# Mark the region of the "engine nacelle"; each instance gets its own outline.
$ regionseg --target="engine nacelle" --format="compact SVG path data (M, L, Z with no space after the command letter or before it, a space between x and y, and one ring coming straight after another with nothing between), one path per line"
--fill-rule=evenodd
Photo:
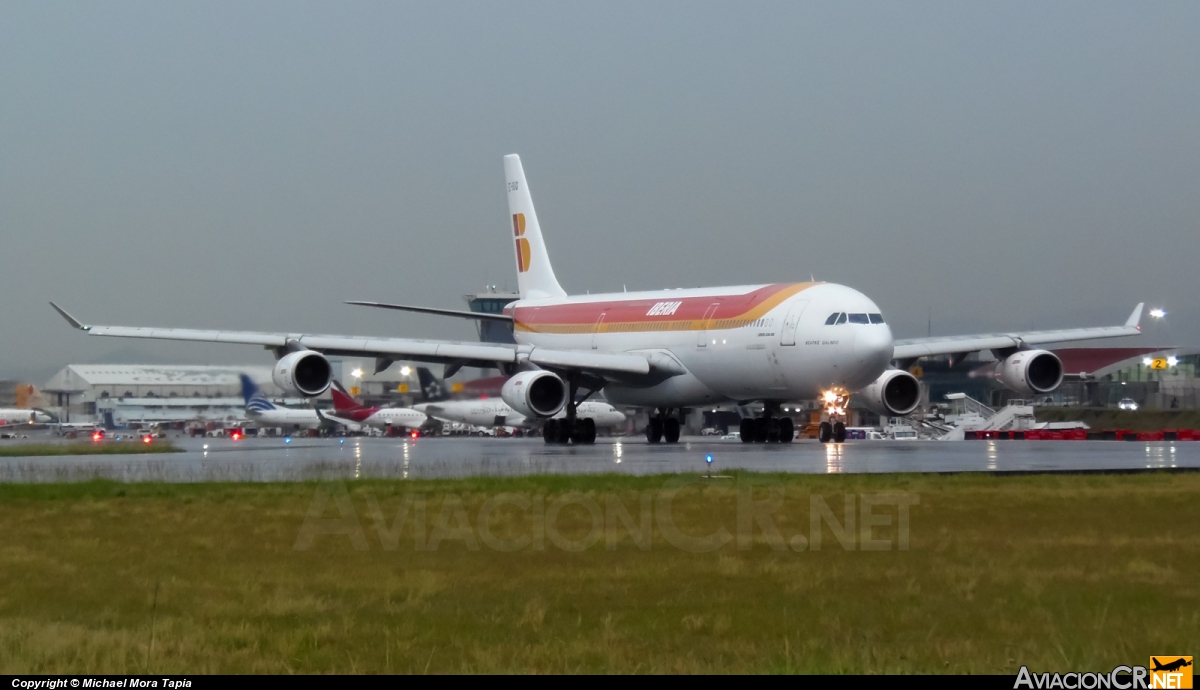
M1043 350L1032 350L1017 352L995 364L992 374L1005 388L1026 395L1041 394L1050 392L1058 388L1062 381L1064 372L1061 360L1051 352Z
M332 367L326 357L317 351L304 350L291 353L279 359L272 373L272 378L275 384L289 394L298 394L305 397L315 397L325 392L332 384Z
M550 372L538 370L517 373L506 381L501 390L501 398L519 413L529 418L549 418L559 413L567 402L568 390L565 382L558 376Z
M912 412L920 402L920 385L916 377L907 371L893 369L885 371L879 378L854 395L854 399L872 411L882 416L903 416Z

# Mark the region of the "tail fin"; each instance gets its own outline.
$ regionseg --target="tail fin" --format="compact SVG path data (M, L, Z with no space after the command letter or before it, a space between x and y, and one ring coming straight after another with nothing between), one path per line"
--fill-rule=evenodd
M447 399L448 395L443 381L432 374L431 370L426 367L418 367L417 371L421 389L422 399L426 402L434 402Z
M534 298L565 297L566 293L559 284L552 269L519 156L514 154L504 156L504 163L510 213L514 232L519 292L522 298Z
M348 412L362 409L362 406L347 392L339 381L335 380L331 388L331 392L336 412Z
M276 409L274 405L267 400L259 391L258 387L250 377L242 373L239 377L241 382L242 390L242 396L245 402L245 406L247 410L255 410L259 411Z

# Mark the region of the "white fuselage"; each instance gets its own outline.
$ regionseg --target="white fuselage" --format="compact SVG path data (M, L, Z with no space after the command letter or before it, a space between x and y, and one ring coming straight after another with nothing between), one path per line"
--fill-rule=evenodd
M285 430L310 429L315 429L321 426L322 421L315 410L309 409L296 409L276 408L278 409L256 411L247 409L247 417L261 427L277 427Z
M803 283L604 294L514 302L506 311L514 317L514 334L518 344L557 349L617 353L665 354L680 364L687 372L655 382L611 380L604 389L607 400L619 405L685 407L732 401L812 399L829 389L857 391L875 380L889 365L893 351L893 337L874 302L853 288L827 283ZM834 314L848 314L855 322L825 324Z
M48 414L35 410L10 408L8 409L0 409L0 425L5 425L26 424L33 423L38 424L49 423L52 418Z
M385 429L389 427L399 427L413 429L419 429L428 419L426 414L410 408L382 408L371 414L360 419L356 417L335 417L339 421L346 419L380 429ZM328 416L333 417L330 413Z
M419 404L413 407L436 419L484 427L502 426L517 427L529 427L534 425L533 421L519 413L501 399L481 399L479 400L461 400ZM598 427L612 427L624 424L626 420L625 415L607 403L592 401L580 403L577 412L577 417L593 419ZM564 418L566 413L562 411L555 418Z

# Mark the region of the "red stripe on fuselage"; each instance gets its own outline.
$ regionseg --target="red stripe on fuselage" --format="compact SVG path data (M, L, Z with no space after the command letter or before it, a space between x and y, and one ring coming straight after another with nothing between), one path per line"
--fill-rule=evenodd
M534 307L517 307L512 311L517 326L525 326L534 330L541 325L594 325L602 313L606 323L647 323L704 319L709 307L714 304L720 305L712 318L724 320L741 318L785 290L794 294L806 288L809 284L786 283L769 285L744 294L679 297L664 296L653 298L572 303ZM680 305L662 313L648 314L657 305L676 302Z

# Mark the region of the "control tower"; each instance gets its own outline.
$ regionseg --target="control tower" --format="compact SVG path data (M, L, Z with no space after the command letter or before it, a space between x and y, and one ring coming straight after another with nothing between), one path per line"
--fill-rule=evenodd
M484 292L472 295L463 295L471 311L477 313L500 314L507 305L519 299L519 294L506 292L498 292L496 286L492 285ZM511 325L500 321L480 319L476 321L480 341L487 343L515 343Z

